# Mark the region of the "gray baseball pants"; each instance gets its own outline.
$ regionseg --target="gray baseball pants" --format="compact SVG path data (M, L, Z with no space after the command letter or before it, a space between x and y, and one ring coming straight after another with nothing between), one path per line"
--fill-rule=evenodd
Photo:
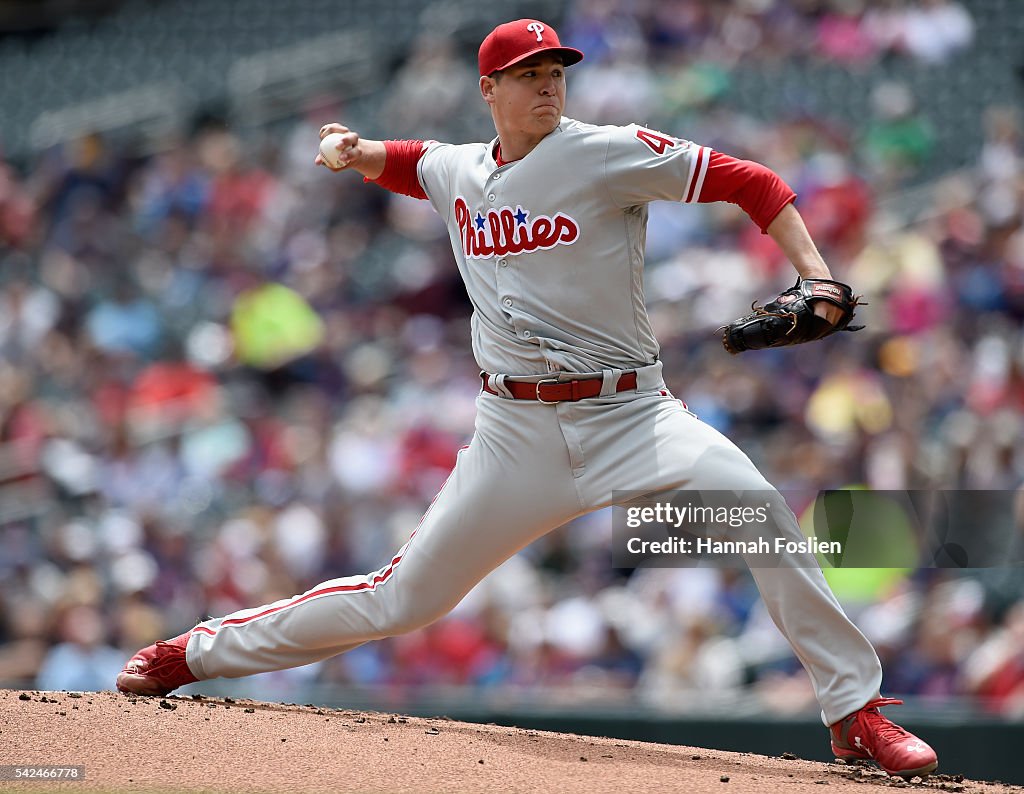
M202 622L193 632L185 652L188 665L197 678L236 677L309 664L352 649L364 643L424 627L449 612L483 577L529 543L577 516L611 504L613 491L650 492L671 489L775 491L751 462L732 442L696 417L666 391L652 389L553 405L507 399L486 393L480 394L474 437L459 454L455 468L408 541L384 567L370 574L329 580L296 597ZM808 673L827 725L857 710L880 692L881 666L872 646L844 613L817 566L750 569L769 612ZM804 538L795 517L779 495L781 532L794 539Z

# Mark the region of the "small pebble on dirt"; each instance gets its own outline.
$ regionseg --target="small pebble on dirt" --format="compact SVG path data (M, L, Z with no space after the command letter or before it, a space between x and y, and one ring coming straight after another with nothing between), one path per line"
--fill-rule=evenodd
M796 760L797 756L793 753L788 751L782 753L780 757L785 760Z
M19 696L19 700L26 701L32 700L31 699L31 697L27 694L22 692Z
M720 782L726 783L730 780L729 776L724 775L720 777Z
M254 713L256 709L252 708L245 708L244 711L244 713Z
M171 710L177 710L177 705L166 700L160 700L159 707L164 709Z
M430 728L424 731L424 733L428 735L437 735L441 732L436 728Z

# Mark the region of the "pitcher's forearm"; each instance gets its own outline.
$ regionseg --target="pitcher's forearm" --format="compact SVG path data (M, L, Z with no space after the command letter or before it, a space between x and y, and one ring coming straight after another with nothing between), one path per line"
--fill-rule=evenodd
M357 148L362 152L357 160L345 170L355 170L368 179L374 180L381 176L385 168L386 156L386 151L383 141L360 139Z
M818 251L799 213L793 205L789 203L767 227L766 232L773 238L796 269L802 278L832 278L829 268Z

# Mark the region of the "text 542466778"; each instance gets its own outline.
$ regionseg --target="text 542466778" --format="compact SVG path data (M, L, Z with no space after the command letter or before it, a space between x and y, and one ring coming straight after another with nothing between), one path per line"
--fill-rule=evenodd
M67 780L85 780L85 766L77 765L64 766L31 764L9 764L0 766L0 781L27 780L49 781L62 779Z

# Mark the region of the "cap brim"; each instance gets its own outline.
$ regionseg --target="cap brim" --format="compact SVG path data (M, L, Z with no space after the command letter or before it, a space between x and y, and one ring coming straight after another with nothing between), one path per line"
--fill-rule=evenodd
M575 64L583 60L584 56L582 52L574 48L568 47L558 47L542 46L521 55L501 66L494 69L493 71L502 71L513 66L534 55L544 52L550 52L560 54L563 59L563 66L569 66Z

